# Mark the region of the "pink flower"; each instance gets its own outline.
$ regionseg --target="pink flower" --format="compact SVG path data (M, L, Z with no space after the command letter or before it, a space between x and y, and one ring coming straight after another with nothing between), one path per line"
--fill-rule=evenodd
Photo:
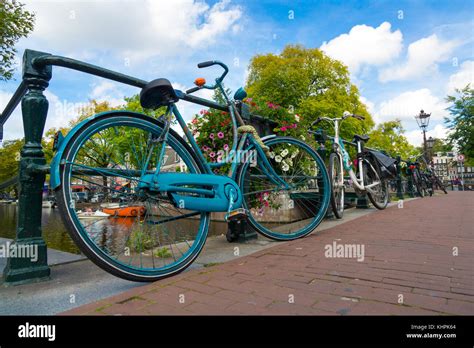
M222 132L218 132L218 134L217 134L219 139L225 138L224 137L224 133Z
M209 136L210 139L214 139L215 135L214 137L214 133L211 133Z
M202 148L203 150L207 152L207 150L208 152L210 148L208 146L204 145Z
M214 158L216 156L215 152L212 152L208 155L212 158Z
M293 128L297 128L297 124L293 124L292 127Z
M228 144L224 144L223 148L224 150L228 150L229 149L229 145Z
M284 125L283 128L282 126L280 130L282 131L286 131L287 129L286 125L285 127Z

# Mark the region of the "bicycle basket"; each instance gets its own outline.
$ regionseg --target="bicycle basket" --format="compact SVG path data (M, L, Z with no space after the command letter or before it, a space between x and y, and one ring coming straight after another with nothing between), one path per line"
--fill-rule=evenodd
M390 179L395 178L397 174L396 161L396 160L378 151L370 151L372 157L376 160L379 165L381 173L382 178L386 179Z

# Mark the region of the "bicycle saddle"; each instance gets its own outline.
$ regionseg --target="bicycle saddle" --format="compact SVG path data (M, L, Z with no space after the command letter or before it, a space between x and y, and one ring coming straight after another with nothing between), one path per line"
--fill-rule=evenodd
M164 78L160 78L154 80L150 82L141 90L140 95L140 103L143 108L154 109L174 103L179 100L174 89L171 84L170 81Z
M354 136L354 140L357 141L361 141L366 142L371 138L367 135L361 135L355 134Z

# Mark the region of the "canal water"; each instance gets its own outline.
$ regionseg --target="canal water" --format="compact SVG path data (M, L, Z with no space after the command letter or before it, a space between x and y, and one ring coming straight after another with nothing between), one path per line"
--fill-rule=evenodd
M76 245L71 239L63 223L58 209L44 208L42 210L42 226L43 236L49 248L79 254L80 252ZM14 239L16 231L16 222L18 215L18 206L9 204L0 204L0 237ZM224 222L216 221L212 221L210 225L209 236L225 234L227 230L227 224Z

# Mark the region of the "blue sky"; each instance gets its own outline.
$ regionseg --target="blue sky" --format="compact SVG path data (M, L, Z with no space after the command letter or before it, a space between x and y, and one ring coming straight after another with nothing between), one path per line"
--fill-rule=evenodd
M36 31L18 43L19 59L25 47L79 59L148 80L160 77L169 78L177 89L191 88L194 78L203 75L210 80L218 73L218 69L198 70L195 63L211 59L217 59L227 63L231 70L225 83L234 90L245 83L249 59L256 54L279 53L286 44L300 44L312 48L317 47L348 65L352 80L359 88L363 99L377 123L400 117L406 130L410 143L420 144L421 136L413 117L421 108L432 113L429 136L442 137L446 134L442 119L447 114L444 99L446 95L474 80L474 1L259 1L255 0L207 1L188 0L176 1L107 0L99 1L24 0L28 9L37 13ZM46 128L63 125L76 116L74 108L93 98L119 104L123 97L138 93L137 89L84 74L55 67L47 96L51 104ZM22 136L21 116L18 110L5 125L5 138L10 139ZM2 109L20 81L19 71L15 81L0 84L0 109ZM199 109L183 101L180 106L188 119Z

